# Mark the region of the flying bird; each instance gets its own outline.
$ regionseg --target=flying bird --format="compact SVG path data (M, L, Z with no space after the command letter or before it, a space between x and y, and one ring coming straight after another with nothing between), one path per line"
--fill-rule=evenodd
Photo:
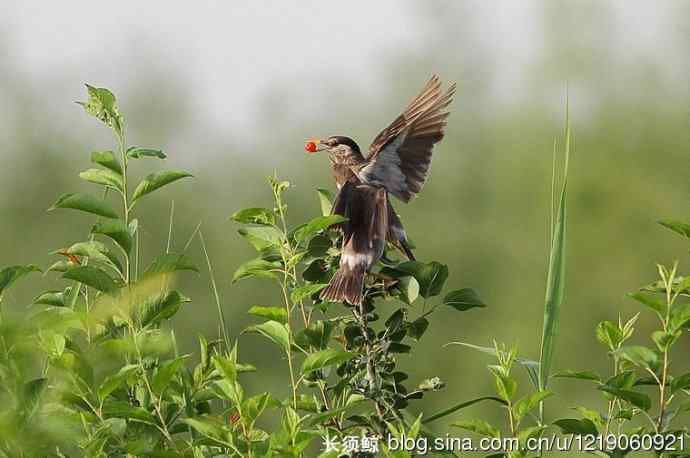
M339 226L343 234L341 256L338 270L321 294L323 300L361 305L363 298L364 277L372 266L381 259L387 242L399 249L411 260L415 258L410 248L404 228L390 201L391 195L406 203L420 192L428 176L434 145L442 139L449 114L448 107L454 99L455 83L443 92L440 79L435 74L400 115L374 138L366 158L355 141L345 136L331 136L324 139L313 139L304 144L307 152L327 151L338 190L331 212L348 219Z

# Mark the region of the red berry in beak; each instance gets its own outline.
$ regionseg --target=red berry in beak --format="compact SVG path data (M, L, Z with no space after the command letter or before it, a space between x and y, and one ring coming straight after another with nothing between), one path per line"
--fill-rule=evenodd
M305 145L305 150L309 153L313 153L317 151L317 147L316 143L312 142L307 142Z

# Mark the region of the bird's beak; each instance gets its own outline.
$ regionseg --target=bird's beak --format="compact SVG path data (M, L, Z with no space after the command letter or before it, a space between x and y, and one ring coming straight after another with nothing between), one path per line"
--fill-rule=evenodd
M316 153L316 152L325 150L327 147L325 143L322 139L317 138L313 138L305 141L305 150L310 154Z

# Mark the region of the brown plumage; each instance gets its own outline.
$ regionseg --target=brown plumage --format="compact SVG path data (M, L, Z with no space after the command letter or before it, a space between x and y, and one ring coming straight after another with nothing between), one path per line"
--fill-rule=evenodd
M349 219L343 223L343 239L339 270L335 274L327 288L322 292L321 296L324 300L335 301L345 301L354 305L361 304L364 276L371 266L380 259L384 251L388 227L388 216L387 197L385 189L365 184L357 183L353 180L346 183L339 193L339 199L333 211L341 211L337 206L342 205L341 212Z
M328 150L333 174L339 191L333 206L332 213L341 215L349 219L340 226L343 232L342 250L339 269L321 295L324 300L348 302L353 305L360 305L362 301L364 277L373 265L382 258L386 240L402 251L409 259L414 260L414 256L409 246L404 228L389 199L390 194L408 203L422 188L428 176L434 145L443 138L448 115L447 108L453 100L455 85L451 85L446 91L442 91L440 79L434 75L419 94L397 118L374 139L365 158L356 143L348 137L334 136L319 141L320 150Z

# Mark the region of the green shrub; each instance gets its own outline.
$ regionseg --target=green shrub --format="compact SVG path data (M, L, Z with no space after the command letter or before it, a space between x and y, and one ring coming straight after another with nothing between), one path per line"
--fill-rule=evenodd
M461 402L434 413L411 414L415 401L447 387L435 374L421 374L423 382L411 385L409 374L398 368L398 355L412 353L420 339L433 328L433 313L445 306L459 312L486 307L473 288L444 291L450 273L443 263L396 260L393 252L367 276L362 306L323 302L319 295L337 268L341 238L338 226L344 219L330 214L332 196L326 190L317 190L322 215L300 225L289 225L286 195L291 183L269 177L271 200L266 207L246 208L232 215L241 235L258 253L238 268L231 281L267 282L279 291L282 303L254 305L247 310L258 322L243 331L269 340L283 366L290 393L286 400L270 392L252 393L242 383L242 374L257 369L239 358L237 344L228 332L209 254L199 226L190 237L183 252L171 252L172 217L166 251L145 263L141 255L139 203L167 185L192 175L182 170L168 170L149 174L134 187L130 170L167 157L161 150L126 145L124 119L110 90L88 86L88 100L81 105L115 134L116 149L91 153L92 167L78 175L101 189L102 197L80 193L62 194L51 209L74 209L95 217L83 240L53 251L56 261L43 272L65 280L64 289L38 292L26 317L13 321L0 311L0 456L276 457L341 456L356 438L360 445L376 443L380 455L405 458L416 454L389 448L387 438L435 440L427 425L481 402L492 402L506 413L504 426L463 416L449 426L492 438L517 440L515 449L495 451L492 456L543 456L527 449L527 441L560 431L565 435L656 434L677 438L688 436L681 414L689 410L690 374L673 375L671 351L690 324L690 277L682 277L674 266L658 266L660 280L631 295L660 320L648 346L629 345L638 316L626 321L600 323L595 333L613 361L613 372L606 377L589 370L555 372L551 369L565 287L566 194L567 164L570 151L570 128L567 122L563 184L554 201L542 344L539 360L520 358L516 348L494 342L492 347L453 342L491 355L495 360L488 367L495 380L495 392ZM177 276L200 271L184 253L196 237L200 240L216 302L221 333L217 338L200 336L198 355L179 355L170 320L189 299L175 288ZM545 409L545 399L557 395L552 382L565 378L584 380L602 394L602 411L577 406L578 418L565 418ZM0 271L0 296L17 281L41 271L35 265L8 267ZM607 443L604 439L590 450L598 455L625 456L636 446ZM532 388L519 387L514 372L516 365L526 369ZM690 225L667 220L661 224L689 238ZM684 456L683 452L657 451L660 456ZM371 456L375 453L361 452L350 456ZM459 454L435 450L434 454Z

